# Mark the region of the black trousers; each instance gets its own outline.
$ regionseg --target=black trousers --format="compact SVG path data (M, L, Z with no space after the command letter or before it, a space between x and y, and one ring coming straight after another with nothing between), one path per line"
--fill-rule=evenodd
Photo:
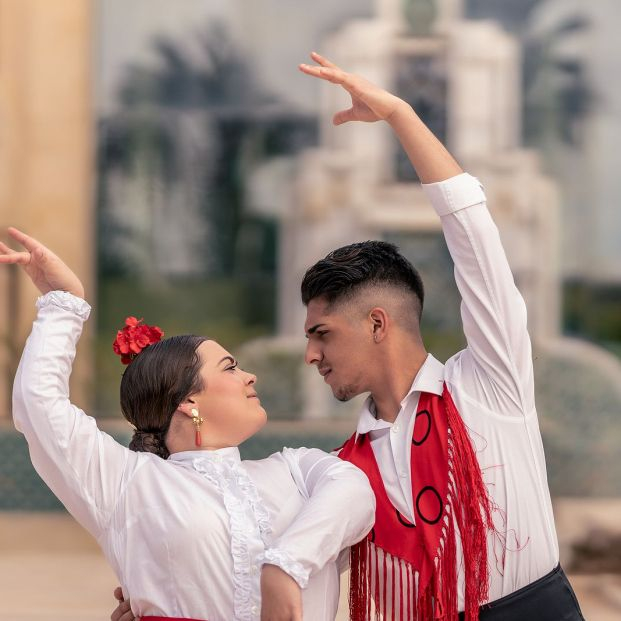
M509 595L483 606L479 614L479 621L585 621L580 609L576 596L562 568L558 565L555 569L545 576ZM459 619L463 621L464 615L460 612Z

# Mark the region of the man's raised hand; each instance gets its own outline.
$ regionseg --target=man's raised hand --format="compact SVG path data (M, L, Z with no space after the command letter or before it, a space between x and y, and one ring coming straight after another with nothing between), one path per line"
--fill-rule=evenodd
M9 227L7 233L25 249L17 252L0 241L0 264L17 264L21 266L42 294L55 290L63 290L84 299L84 289L80 280L68 266L54 253L35 239L15 228Z
M306 74L340 85L350 94L352 101L352 106L348 109L337 112L333 118L333 124L338 125L351 121L373 122L381 120L389 121L394 113L400 108L409 106L401 99L385 90L378 87L360 76L346 72L316 52L312 52L311 57L318 65L299 64L299 69Z

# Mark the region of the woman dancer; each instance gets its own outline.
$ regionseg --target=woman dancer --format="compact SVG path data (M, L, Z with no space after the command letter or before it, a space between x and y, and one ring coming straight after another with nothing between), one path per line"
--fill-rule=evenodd
M137 453L122 446L97 428L95 421L69 401L68 384L77 341L90 311L80 280L54 253L32 238L12 227L8 233L25 248L19 253L0 242L0 263L20 264L43 295L37 300L38 314L23 353L14 384L13 413L16 427L26 436L35 469L72 514L98 541L131 601L133 613L144 621L168 618L205 621L334 619L338 602L338 575L336 561L339 551L362 538L372 526L375 501L365 476L351 465L316 449L287 449L261 461L240 461L238 445L262 427L267 417L255 393L255 376L241 370L231 355L213 340L188 335L169 338L140 350L141 338L137 338L121 383L122 412L136 429L132 444ZM261 587L272 595L261 610Z

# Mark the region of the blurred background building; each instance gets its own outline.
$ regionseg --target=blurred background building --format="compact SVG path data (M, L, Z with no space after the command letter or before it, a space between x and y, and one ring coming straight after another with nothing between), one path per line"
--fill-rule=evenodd
M331 114L348 103L342 94L296 71L313 48L398 93L412 104L465 167L483 181L519 287L527 302L534 345L538 405L563 552L573 571L619 572L621 465L617 449L621 434L621 215L617 206L621 177L616 170L621 132L620 42L615 32L621 13L617 0L502 0L315 0L312 6L288 0L100 0L0 0L0 225L18 225L52 246L80 273L95 309L72 379L72 396L123 442L130 432L118 416L118 384L122 368L111 351L111 342L126 315L143 316L169 333L196 332L218 339L259 375L258 387L273 422L241 449L247 457L260 457L285 445L337 446L353 429L357 403L337 404L312 370L302 365L304 311L297 292L304 269L334 247L360 239L383 238L396 242L422 272L429 295L423 327L428 348L443 360L463 346L451 262L437 222L399 145L383 125L331 126ZM31 469L25 445L10 425L10 385L34 312L35 292L15 268L0 270L0 510L58 510L59 506ZM617 578L598 579L605 599L616 596Z

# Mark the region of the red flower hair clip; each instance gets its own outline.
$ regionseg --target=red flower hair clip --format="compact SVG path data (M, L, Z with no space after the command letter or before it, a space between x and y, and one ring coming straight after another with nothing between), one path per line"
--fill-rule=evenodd
M131 316L126 318L125 323L125 327L117 332L117 335L113 343L113 349L115 353L121 357L122 364L128 364L146 347L161 340L164 334L162 330L156 326L149 326L142 323L144 319L138 319L135 317Z

